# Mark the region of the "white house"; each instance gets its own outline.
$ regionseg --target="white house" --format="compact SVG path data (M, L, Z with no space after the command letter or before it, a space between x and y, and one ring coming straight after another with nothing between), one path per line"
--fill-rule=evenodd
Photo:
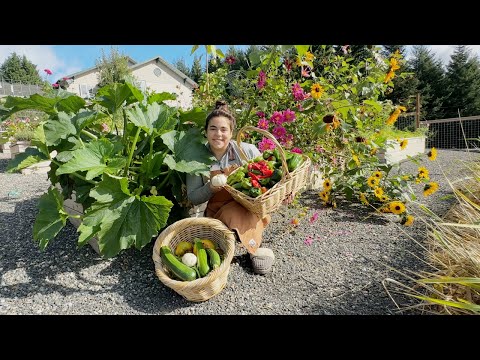
M134 60L128 57L128 63L133 75L138 82L136 85L143 90L148 89L158 92L165 92L174 93L178 95L176 100L170 104L177 105L184 109L192 108L192 91L197 85L194 81L159 56L141 63L138 63ZM67 76L69 85L66 90L76 94L84 98L90 98L98 88L97 85L99 80L98 76L99 72L97 67L93 67Z

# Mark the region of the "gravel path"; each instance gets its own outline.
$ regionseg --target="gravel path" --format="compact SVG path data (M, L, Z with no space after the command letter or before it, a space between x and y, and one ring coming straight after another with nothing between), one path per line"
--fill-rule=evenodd
M295 229L290 224L292 218L298 217L301 209L284 207L272 216L272 222L265 232L264 246L272 248L276 256L273 272L265 276L253 275L246 251L237 246L226 287L220 294L203 303L190 303L157 280L151 258L153 241L141 251L129 249L113 259L102 260L89 245L77 250L76 243L78 236L74 227L69 223L43 253L32 239L32 228L37 211L36 204L49 185L45 174L35 175L6 174L5 170L8 160L0 158L0 314L395 314L399 313L380 283L391 274L385 265L400 269L420 269L420 263L409 251L419 253L418 246L401 231L391 215L374 214L357 205L342 203L336 209L324 208L320 205L315 191L303 192L299 203L310 208ZM449 179L456 179L461 175L459 159L480 158L480 154L440 150L436 163L427 164L432 179L440 183L440 191L424 202L440 216L451 206L453 200L440 200L449 190L439 165L448 173ZM424 236L424 226L418 221L410 228L403 228L418 241ZM311 224L308 220L316 211L319 218ZM315 238L310 246L304 242L308 235ZM414 164L403 164L405 168L416 170Z

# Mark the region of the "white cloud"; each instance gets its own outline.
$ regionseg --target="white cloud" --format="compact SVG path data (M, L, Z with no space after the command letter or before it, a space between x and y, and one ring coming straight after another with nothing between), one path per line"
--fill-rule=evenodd
M44 69L49 69L54 73L48 77L49 81L53 82L66 75L82 70L82 67L78 64L67 63L56 54L53 46L47 45L0 45L0 65L14 52L20 56L26 55L27 59L37 66L37 69L42 79L46 76Z

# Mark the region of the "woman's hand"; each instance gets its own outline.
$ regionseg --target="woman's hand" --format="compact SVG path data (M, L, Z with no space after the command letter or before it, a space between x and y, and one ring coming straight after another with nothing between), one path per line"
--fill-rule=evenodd
M210 183L210 188L213 193L216 193L223 189L223 186L216 186L212 185L212 183L210 180L209 185Z

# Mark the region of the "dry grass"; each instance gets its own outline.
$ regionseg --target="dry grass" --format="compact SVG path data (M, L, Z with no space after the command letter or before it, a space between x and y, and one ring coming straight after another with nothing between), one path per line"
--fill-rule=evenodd
M399 293L419 300L416 305L411 306L402 310L418 309L423 312L439 314L480 314L480 162L475 162L465 163L466 172L470 175L460 181L449 182L457 202L447 213L444 217L440 218L424 207L425 214L421 218L427 226L426 264L432 270L408 274L392 269L409 280L410 286L390 278L384 280L384 286L392 300L398 306L391 293ZM393 285L393 289L389 289L386 285Z

